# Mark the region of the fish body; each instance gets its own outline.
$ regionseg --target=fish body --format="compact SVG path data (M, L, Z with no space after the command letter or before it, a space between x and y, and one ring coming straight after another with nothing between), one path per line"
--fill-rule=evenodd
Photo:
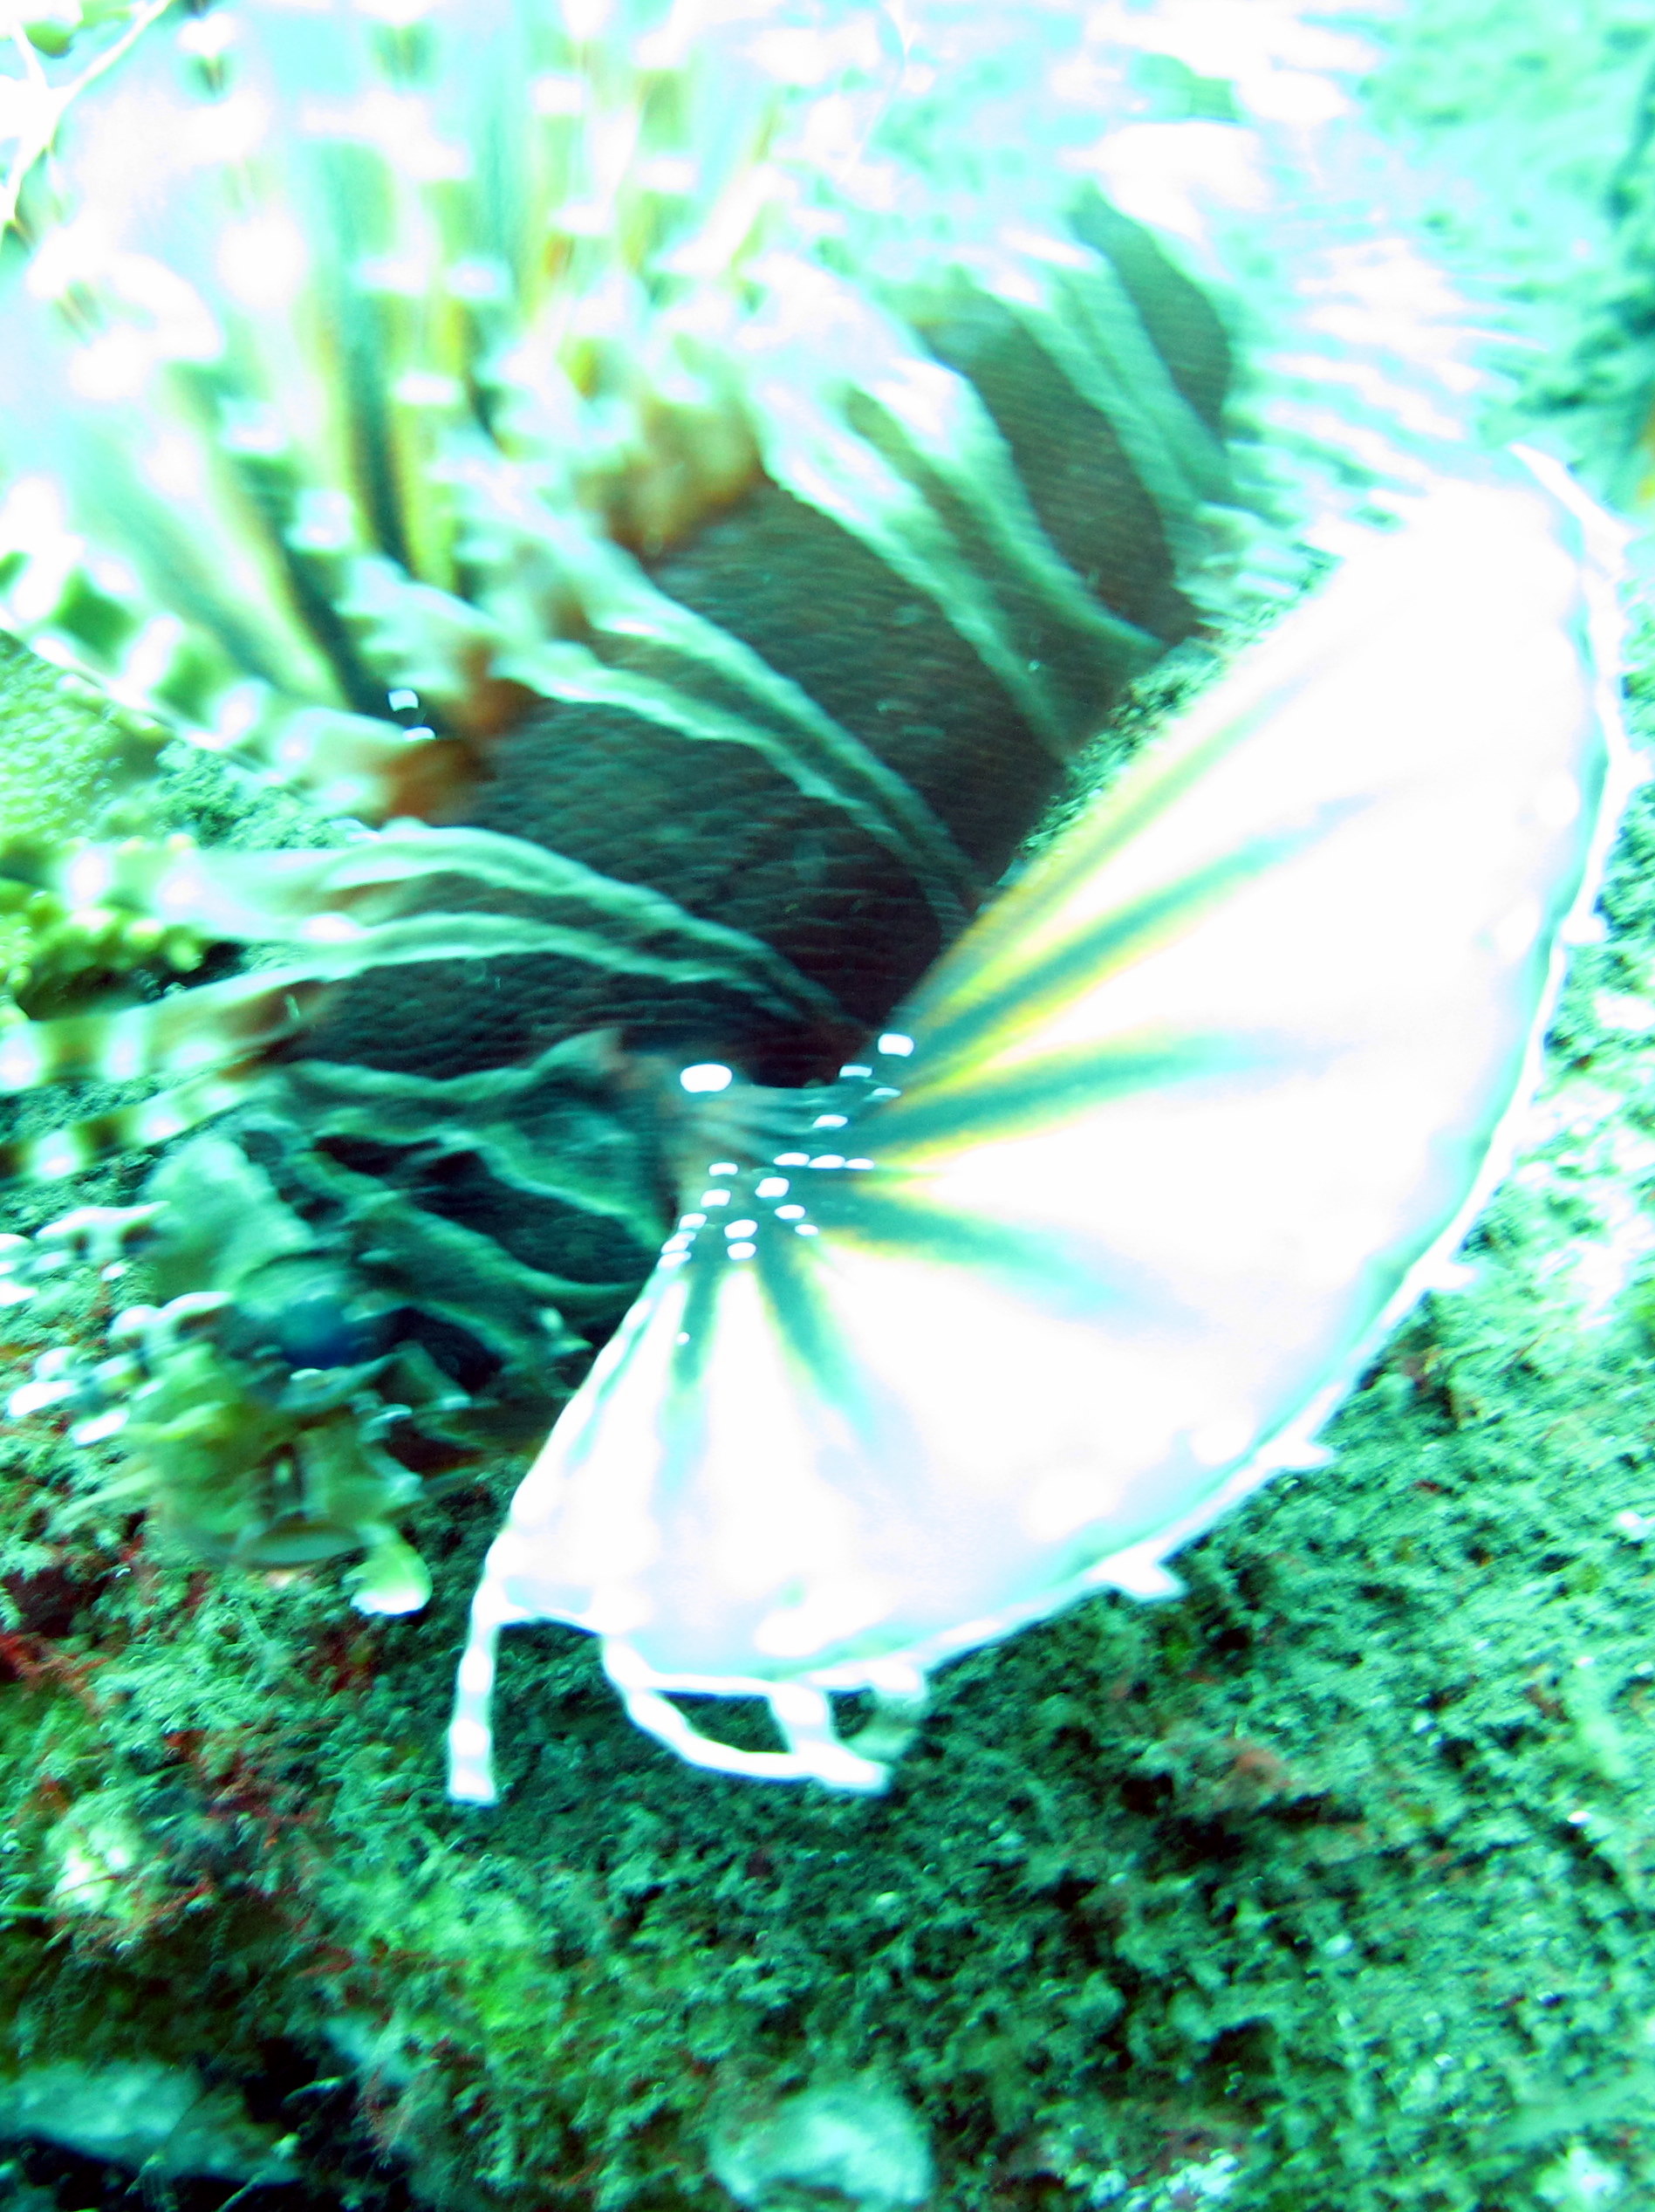
M270 1468L192 1463L188 1522L232 1559L379 1547L418 1464L544 1429L582 1352L603 1348L520 1493L479 1592L450 1746L457 1794L488 1798L494 1638L516 1620L591 1627L636 1718L702 1764L877 1788L885 1757L838 1742L826 1697L858 1687L913 1701L929 1668L1100 1586L1166 1589L1165 1556L1308 1441L1497 1173L1626 771L1611 705L1611 527L1543 464L1479 455L1453 345L1351 349L1344 280L1373 281L1363 226L1323 206L1327 145L1294 149L1273 215L1297 290L1284 372L1233 349L1249 321L1125 209L1188 210L1181 148L1251 143L1231 122L1146 120L1132 104L1150 16L1132 9L1050 71L1137 118L1088 149L1054 124L1039 188L1002 205L988 145L940 178L878 156L890 23L733 8L239 0L202 14L137 18L86 73L48 156L24 167L0 272L0 623L40 654L252 776L311 792L321 848L243 854L105 832L0 860L69 916L130 913L130 1003L27 1013L0 1035L0 1085L155 1075L172 1088L3 1155L40 1176L222 1116L222 1139L174 1152L140 1209L172 1297L144 1333L166 1405L207 1372L256 1441L270 1400L341 1495L200 1502ZM1267 448L1348 565L1012 885L1007 867L1132 681L1270 568ZM423 1433L400 1469L343 1447L377 1368L288 1373L318 1284L324 1318L373 1313ZM701 1737L669 1698L701 1690L765 1697L789 1749L743 1753ZM178 1193L195 1179L201 1218L255 1218L254 1257L205 1251ZM199 986L141 972L161 924L217 965Z
M1126 682L1198 623L1205 562L1235 497L1220 428L1231 363L1221 318L1144 231L1070 180L1039 223L932 190L885 210L817 147L823 117L855 110L864 17L776 39L773 12L434 6L399 29L371 8L244 3L156 22L70 106L51 158L26 178L0 278L10 343L0 365L0 620L43 654L263 780L298 782L351 844L341 854L185 853L125 837L26 860L67 910L162 918L195 949L248 943L279 957L181 992L138 974L131 997L13 1026L0 1053L0 1084L15 1092L74 1076L173 1079L142 1105L7 1148L12 1171L51 1175L249 1103L265 1170L373 1297L433 1303L455 1379L551 1407L567 1387L551 1347L603 1339L646 1277L671 1209L649 1114L584 1042L598 1033L634 1055L725 1056L761 1083L820 1079L880 1022L979 907Z
M29 178L4 271L0 620L39 651L207 747L311 788L330 812L473 828L551 849L571 864L555 886L427 861L420 907L521 914L460 962L352 979L313 1017L317 984L389 963L345 950L335 910L236 918L186 870L154 870L140 897L172 914L312 955L239 1022L205 1000L192 1037L111 1044L123 1072L261 1051L302 1031L288 1057L442 1081L528 1060L595 1028L642 1048L725 1051L762 1081L822 1074L908 990L976 909L1125 684L1194 627L1214 520L1237 511L1220 428L1230 359L1220 318L1145 233L1077 183L1050 224L1013 228L929 197L874 224L889 268L845 270L847 226L870 227L812 151L813 100L758 58L770 17L639 8L588 22L579 10L433 7L400 30L346 0L319 11L252 1L156 25L70 111L51 161ZM14 1044L15 1088L51 1073L107 1072L84 1038ZM801 30L785 51L794 72L844 72L832 38Z

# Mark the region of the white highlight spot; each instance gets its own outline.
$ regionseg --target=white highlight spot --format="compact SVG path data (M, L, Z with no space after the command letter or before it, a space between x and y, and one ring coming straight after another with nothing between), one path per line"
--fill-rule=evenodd
M206 488L206 475L201 447L188 437L162 435L140 457L140 464L148 483L166 498L181 503L201 498Z
M220 239L217 256L220 274L231 296L246 306L268 310L284 308L297 298L309 273L310 257L304 233L298 224L284 216L265 215L226 228Z
M438 372L412 369L400 375L392 387L392 397L400 404L412 407L456 407L464 399L464 388L455 379Z
M1256 1422L1249 1409L1241 1407L1208 1421L1189 1434L1191 1453L1200 1464L1212 1468L1220 1468L1240 1459L1253 1443L1256 1434Z
M795 1151L775 1156L774 1164L779 1167L799 1167L808 1165L810 1157L809 1154Z
M127 649L120 671L125 684L140 694L156 689L167 675L184 634L183 624L171 615L156 615L143 626Z
M697 171L694 163L682 157L658 156L639 167L637 180L642 188L664 195L686 196L694 190L697 181Z
M26 1383L10 1394L6 1402L6 1414L12 1420L23 1420L73 1397L76 1387L72 1381L48 1379Z
M812 1159L809 1163L812 1168L831 1170L844 1168L845 1164L844 1156L828 1154Z
M1594 995L1593 1011L1600 1025L1624 1035L1644 1037L1655 1031L1655 1003L1636 994L1603 991Z
M502 265L480 257L470 257L451 264L444 273L445 288L451 298L469 302L492 302L503 300L508 296L510 284Z
M1543 779L1535 791L1533 805L1534 816L1544 827L1561 830L1573 823L1580 812L1581 798L1579 789L1575 778L1563 770Z
M530 88L531 104L535 113L544 117L579 115L585 109L588 95L585 81L571 73L550 72L532 79Z
M235 686L222 696L213 725L215 747L228 748L240 742L256 724L264 703L266 687L252 680Z
M464 147L441 140L434 128L429 102L423 98L377 88L347 104L331 104L319 99L304 102L297 118L302 134L372 145L400 176L419 184L465 180L470 173L470 162Z
M64 887L72 906L86 908L99 905L113 882L113 870L108 853L93 847L73 856L64 871Z
M181 50L202 59L216 59L234 43L236 29L234 18L221 13L196 17L188 22L177 32L177 44Z
M1543 921L1540 901L1529 897L1520 901L1497 921L1492 934L1496 949L1504 959L1515 962L1525 955L1534 945L1540 934Z
M728 1248L728 1257L733 1260L744 1260L753 1258L757 1248L751 1242L742 1241L730 1243Z
M1152 1538L1117 1553L1093 1571L1089 1578L1100 1586L1114 1588L1145 1600L1173 1599L1183 1595L1184 1585L1152 1552Z
M877 1042L877 1051L887 1056L909 1057L914 1050L914 1041L911 1037L897 1032L889 1032L880 1036Z
M785 1221L797 1221L804 1218L806 1209L804 1206L795 1203L780 1206L776 1210L777 1218Z
M59 1175L72 1174L85 1163L79 1145L65 1132L62 1136L49 1136L37 1144L31 1154L31 1170L38 1178L49 1180Z
M249 401L224 400L220 404L220 442L226 451L271 458L287 451L291 442L290 430L280 414L273 408Z
M817 1117L811 1127L817 1129L840 1128L847 1126L847 1116L837 1113L825 1113Z
M78 350L71 358L67 374L70 388L80 398L94 402L132 398L140 392L154 362L151 346L133 332L116 330Z
M164 1092L145 1104L135 1113L132 1125L133 1138L140 1143L164 1143L189 1126L191 1117L180 1110L174 1093ZM70 1168L58 1168L44 1165L37 1157L37 1173L72 1172ZM86 1164L77 1150L74 1166Z
M710 1189L702 1193L700 1202L702 1207L721 1207L730 1203L731 1194L728 1189Z
M1023 1526L1036 1541L1048 1544L1064 1539L1090 1521L1101 1518L1117 1504L1120 1485L1094 1464L1079 1464L1050 1470L1035 1483L1023 1504L1022 1515Z
M414 258L385 256L363 257L356 265L354 274L356 283L365 291L386 293L412 298L421 298L427 290L427 271L423 264Z
M101 1058L100 1072L110 1081L127 1081L147 1072L147 1042L140 1029L114 1028L108 1045Z
M301 494L296 504L295 517L286 534L287 543L296 551L325 554L348 551L356 545L359 535L356 510L346 494L332 490L309 490Z
M357 0L362 13L398 29L406 29L423 19L432 10L434 0Z
M269 104L249 91L226 96L176 114L178 151L187 167L207 168L245 161L266 139L273 121Z
M607 27L612 10L611 0L564 0L564 16L569 37L578 43L585 43L598 38Z
M757 1224L755 1220L742 1219L727 1224L723 1232L727 1238L744 1238L751 1236L756 1231Z
M787 1178L776 1176L769 1176L760 1180L755 1187L756 1195L762 1199L779 1198L785 1195L790 1186Z

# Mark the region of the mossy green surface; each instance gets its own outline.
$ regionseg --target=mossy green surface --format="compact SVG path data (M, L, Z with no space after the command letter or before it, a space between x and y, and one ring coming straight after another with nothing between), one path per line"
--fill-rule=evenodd
M363 1620L336 1566L260 1579L167 1558L134 1518L85 1504L110 1448L69 1448L43 1424L0 1428L0 2066L156 2056L231 2082L267 2082L277 2051L290 2092L270 2124L298 2134L318 2189L373 2206L405 2185L444 2206L662 2212L727 2203L706 2157L720 2115L832 2073L882 2075L930 2131L949 2212L1165 2211L1216 2195L1234 2212L1508 2212L1655 2203L1655 798L1635 800L1603 901L1612 935L1576 959L1534 1147L1472 1241L1470 1281L1420 1309L1333 1426L1331 1469L1278 1482L1182 1558L1187 1597L1154 1608L1104 1598L952 1667L888 1797L854 1802L689 1772L630 1727L581 1636L544 1627L507 1640L501 1686L503 1805L469 1812L443 1800L441 1741L466 1599L520 1462L415 1521L438 1594L418 1619ZM1440 149L1481 124L1466 89L1474 50L1503 83L1549 29L1542 9L1444 8L1400 47L1381 113ZM0 1317L8 1385L46 1343L94 1346L116 1291L89 1276ZM1597 113L1627 113L1638 73L1620 32L1649 17L1578 10ZM73 1188L17 1194L15 1221L31 1228L83 1197L128 1197L143 1163L125 1161ZM1634 640L1633 715L1655 735L1655 639ZM224 788L206 771L195 819L222 834Z
M1642 864L1655 824L1641 803L1606 903L1630 936L1590 955L1564 1012L1561 1098L1622 1102L1587 1130L1576 1112L1493 1209L1474 1250L1474 1281L1423 1311L1336 1424L1331 1470L1278 1483L1186 1557L1188 1598L1157 1609L1104 1599L954 1668L888 1798L852 1803L689 1773L628 1727L578 1635L541 1629L509 1640L502 1683L507 1799L496 1812L462 1812L441 1798L439 1743L462 1607L496 1509L475 1496L424 1534L441 1594L418 1620L363 1622L325 1572L286 1589L171 1566L124 1527L85 1531L71 1556L42 1545L42 1455L31 1435L8 1435L8 1526L38 1539L4 1580L18 1617L0 1704L9 1876L0 1962L4 2065L154 2052L250 2074L278 2040L358 2080L362 2124L442 2202L669 2206L721 2202L702 2146L720 2103L838 2070L883 2070L931 2126L952 2205L1080 2204L1230 2154L1235 2206L1528 2207L1587 2154L1638 2189L1655 2188L1655 1955L1647 1866L1655 1836L1654 1353L1638 1289L1585 1327L1578 1285L1611 1191L1594 1148L1637 1122L1652 1044L1593 1028L1594 1002L1637 995L1655 920ZM140 1848L99 1904L53 1899L64 1822L118 1818Z
M1636 802L1604 900L1615 937L1581 956L1559 1023L1546 1140L1497 1201L1473 1245L1473 1281L1423 1309L1337 1422L1333 1469L1277 1483L1184 1558L1188 1598L1155 1609L1104 1598L954 1667L887 1798L856 1803L689 1773L629 1727L579 1635L543 1628L509 1640L501 1688L507 1798L497 1812L462 1812L441 1797L440 1737L466 1595L515 1469L417 1531L439 1574L439 1599L416 1620L365 1622L325 1568L283 1585L175 1565L107 1514L60 1536L53 1503L97 1471L29 1428L4 1431L0 1825L9 1839L0 1949L0 2067L151 2054L249 2078L280 2044L355 2085L354 2126L441 2203L673 2207L722 2201L705 2166L706 2132L728 2101L873 2067L899 2086L931 2128L951 2206L1147 2203L1157 2176L1211 2172L1236 2207L1513 2208L1573 2202L1597 2171L1655 2191L1655 1950L1648 1873L1655 1829L1655 1336L1638 1237L1655 1154L1646 1098L1655 1063L1655 802ZM97 1328L73 1286L6 1317L10 1358ZM128 1863L103 1886L63 1883L65 1842L118 1833ZM324 2181L363 2162L334 2101L311 2147Z

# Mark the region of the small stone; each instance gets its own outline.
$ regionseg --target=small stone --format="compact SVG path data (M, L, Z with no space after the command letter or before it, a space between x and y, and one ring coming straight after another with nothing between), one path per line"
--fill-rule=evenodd
M935 2173L922 2127L906 2103L884 2084L865 2078L816 2086L783 2100L763 2113L721 2130L711 2146L710 2162L715 2177L738 2202L758 2212L838 2212L840 2207L856 2208L856 2212L887 2212L922 2203L932 2191Z

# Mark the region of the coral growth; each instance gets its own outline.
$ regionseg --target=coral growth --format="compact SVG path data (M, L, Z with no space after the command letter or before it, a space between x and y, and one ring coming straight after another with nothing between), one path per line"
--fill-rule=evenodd
M153 821L150 791L165 736L161 729L107 702L94 688L25 654L10 640L2 642L9 704L0 746L0 1024L61 1012L95 989L143 970L165 979L195 969L202 956L202 941L187 924L166 920L142 903L79 895L76 863L99 832L109 838Z

